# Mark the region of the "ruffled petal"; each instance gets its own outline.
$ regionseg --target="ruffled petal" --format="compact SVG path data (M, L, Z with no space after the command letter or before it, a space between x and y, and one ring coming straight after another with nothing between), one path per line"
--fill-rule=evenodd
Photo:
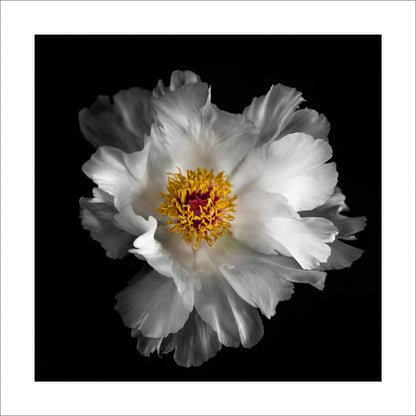
M174 359L176 363L184 367L199 366L217 354L217 352L221 349L222 345L218 338L217 334L207 323L202 320L195 310L194 310L183 328L177 333L173 334L166 339L163 344L163 353L168 353L174 350Z
M209 91L206 84L198 83L191 83L166 94L159 99L154 100L157 122L152 128L150 136L151 147L149 158L149 169L151 178L162 171L163 173L175 171L179 168L184 171L202 166L208 169L212 169L216 172L224 171L228 174L244 159L249 151L253 148L258 132L256 128L246 117L222 111L210 103Z
M279 138L289 134L298 132L307 134L317 139L321 139L326 140L328 136L330 129L330 124L325 116L311 109L301 109L294 112L292 116L280 135Z
M330 254L330 249L327 243L333 242L338 231L331 222L324 218L314 217L302 218L290 207L285 199L279 195L256 191L244 193L240 198L232 228L233 234L237 240L257 251L267 254L274 254L278 253L292 257L305 269L309 270L318 266L320 262L326 262Z
M166 88L162 80L159 80L157 85L153 92L154 97L158 98L185 85L194 83L201 82L201 80L199 76L193 72L188 70L183 71L177 70L172 72L171 76L170 85Z
M264 191L280 194L286 198L291 206L297 211L310 210L324 203L332 193L337 181L337 173L334 163L324 163L332 157L332 150L328 143L322 140L316 140L311 136L300 133L294 133L286 136L279 140L256 149L251 152L232 179L237 193L256 187Z
M85 108L79 112L79 119L81 130L84 136L93 146L97 148L101 146L112 146L127 152L134 152L142 149L144 142L144 136L150 132L150 128L153 122L153 118L151 102L151 92L139 88L134 88L121 91L115 95L112 103L108 96L99 96L96 101L89 109Z
M122 258L127 254L129 249L133 247L134 236L117 228L114 222L114 217L117 213L111 196L95 187L93 191L94 198L81 198L80 201L81 210L80 215L83 228L89 231L92 238L96 241L100 243L105 250L108 257L113 258Z
M330 270L334 269L337 270L345 268L350 267L354 261L358 260L363 254L363 250L344 243L337 239L331 244L331 254L327 262L319 264L318 270Z
M251 104L243 110L243 114L259 128L260 132L258 139L258 144L263 144L274 140L280 137L281 133L291 118L294 112L303 100L301 93L292 88L279 84L272 87L266 95L258 98L254 98Z
M98 185L100 189L108 193L114 197L114 205L119 211L128 205L133 205L134 201L139 196L141 191L146 185L147 178L146 173L147 160L150 146L146 146L143 150L128 154L117 148L102 146L93 155L90 160L85 163L82 168L84 173Z
M198 112L209 100L210 92L206 83L194 83L187 84L171 92L164 95L157 99L153 99L152 102L156 112L157 121L162 125L165 130L176 133L185 132L191 122Z
M189 316L192 307L187 306L179 293L173 280L161 275L154 270L149 273L137 276L129 285L129 286L116 296L117 302L115 308L120 314L126 326L140 330L146 337L155 338L164 337L171 333L175 333L182 328Z
M226 280L219 274L215 274L201 278L201 289L195 292L195 306L196 310L203 320L215 330L221 343L227 346L238 347L241 343L244 347L249 348L256 344L260 340L263 335L263 326L258 312L241 298L232 288Z

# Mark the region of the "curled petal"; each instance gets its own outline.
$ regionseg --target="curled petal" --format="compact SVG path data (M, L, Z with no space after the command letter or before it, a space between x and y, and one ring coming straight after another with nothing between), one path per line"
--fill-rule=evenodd
M155 233L158 227L158 222L154 217L150 216L148 220L140 219L140 226L146 224L146 231L133 242L135 248L129 251L141 259L143 258L156 270L162 275L169 277L173 279L181 296L188 307L192 307L194 302L194 280L193 271L189 263L193 261L187 253L193 249L183 241L179 241L176 251L168 249L162 242L155 238ZM185 260L188 260L188 264L184 265ZM179 251L183 248L183 252ZM176 236L171 236L175 239Z
M187 306L179 293L173 280L159 274L154 270L144 275L139 275L130 283L128 287L121 292L116 296L117 302L116 309L120 314L126 326L140 330L146 337L157 338L164 337L181 329L185 323L192 309Z
M151 104L151 92L139 88L134 88L121 91L114 96L114 102L111 102L110 98L106 96L99 96L97 100L89 109L85 108L79 112L79 119L81 130L84 136L94 147L105 146L112 146L127 152L134 152L143 148L144 140L144 136L150 132L150 128L153 122L153 114Z
M93 188L94 198L81 198L80 201L81 210L80 215L83 228L89 231L91 236L94 240L99 242L106 251L107 256L111 258L122 258L127 254L129 249L133 247L133 243L135 236L121 230L114 224L114 216L117 212L114 206L113 198L109 195L97 188Z
M199 76L193 72L188 70L183 71L177 70L172 72L171 76L170 85L166 88L162 80L159 81L156 87L153 91L153 96L158 98L185 85L194 83L201 82L201 80Z
M150 338L143 335L139 330L133 329L132 334L133 337L137 337L137 341L136 348L143 356L148 357L155 352L159 352L162 344L163 338Z

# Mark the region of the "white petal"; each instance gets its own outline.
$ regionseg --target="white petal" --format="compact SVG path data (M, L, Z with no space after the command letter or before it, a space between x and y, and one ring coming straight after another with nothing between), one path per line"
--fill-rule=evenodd
M174 358L177 364L186 367L195 366L199 366L209 359L216 355L221 348L221 344L216 333L208 324L204 322L194 310L191 314L188 320L182 329L178 332L168 337L164 342L163 349L163 353L168 353L174 350Z
M346 268L351 266L353 262L359 259L363 253L363 250L357 248L349 245L342 242L337 238L331 245L331 254L327 262L321 264L318 268L320 270L328 270L337 269L335 270Z
M200 77L192 71L187 70L183 71L177 70L172 72L171 77L170 83L169 87L165 87L165 86L162 80L159 80L157 87L153 91L153 96L158 98L187 84L196 83L201 81Z
M127 254L129 249L133 247L133 242L135 237L117 228L114 223L114 215L117 213L111 196L95 187L94 192L94 198L80 198L81 213L80 214L82 226L89 231L91 236L94 240L99 242L106 251L107 256L111 258L122 258Z
M215 330L221 343L227 346L237 347L241 342L243 346L249 348L256 344L261 338L263 334L263 326L257 311L251 306L243 300L236 293L222 276L213 274L213 275L201 278L201 289L195 292L195 307L200 317Z
M327 139L330 128L330 124L324 115L318 113L314 110L310 109L302 109L294 112L293 115L280 135L281 138L289 134L298 132L307 134L312 136L317 139Z
M322 140L315 140L310 136L300 133L294 133L270 144L266 144L252 151L232 179L237 194L251 187L256 187L264 191L276 193L285 197L293 208L297 211L312 209L324 203L332 193L337 181L337 174L334 163L324 164L332 155L332 150L328 143Z
M156 113L157 120L163 125L165 129L169 129L177 132L186 131L190 122L196 115L199 109L203 107L209 100L209 94L208 85L204 83L193 83L184 85L180 88L166 94L159 98L152 100Z
M337 230L331 222L323 218L312 217L299 220L287 218L272 218L269 223L270 234L277 243L275 249L285 255L288 254L295 258L304 269L310 270L318 266L319 263L327 261L331 251L327 244L334 241Z
M239 296L252 306L257 307L261 310L263 314L269 318L275 314L275 310L278 302L289 299L293 292L293 284L286 280L284 275L280 273L276 265L271 258L276 256L268 256L257 253L244 247L233 239L229 238L220 240L210 251L212 261L217 263L222 274Z
M140 236L151 229L154 225L149 218L147 222L142 216L138 216L133 210L132 206L126 206L122 211L114 216L114 221L118 228L127 232L134 236L134 238Z
M263 314L269 318L274 315L278 301L289 300L293 292L293 285L289 282L308 283L322 290L326 274L319 271L310 271L302 270L299 264L292 259L279 255L266 255L248 249L231 237L220 239L213 248L209 251L212 261L218 264L221 272L236 292L247 302L253 306L260 308Z
M255 126L243 116L229 113L220 110L209 102L209 94L205 84L197 83L184 86L154 101L158 123L154 125L151 131L151 146L149 160L150 177L156 176L156 172L163 173L175 171L178 167L184 171L201 167L212 169L216 172L224 171L228 174L244 159L249 151L254 145L258 132Z
M164 337L170 333L174 333L181 329L186 321L192 308L187 307L177 289L173 280L163 276L153 270L152 272L139 276L125 289L116 296L117 302L116 309L120 314L126 326L140 330L147 337L155 338Z
M79 112L79 119L81 130L86 139L95 147L104 146L113 146L127 152L131 152L143 149L144 135L150 133L150 127L153 122L151 103L151 92L138 88L133 88L121 91L114 96L114 102L113 104L107 96L99 96L96 101L89 109L85 108Z
M115 206L119 211L128 205L132 205L146 184L147 179L146 174L146 169L149 146L147 146L141 151L128 154L117 148L103 146L96 151L89 161L84 164L82 168L84 173L96 183L100 188L114 197L114 202Z
M305 269L312 269L322 262L326 262L330 254L330 249L327 243L334 241L337 230L329 220L322 218L302 218L290 207L285 199L279 195L257 191L245 192L238 200L236 215L232 225L232 232L236 239L256 251L267 254L274 254L278 253L295 258L298 263Z
M244 110L243 114L249 118L260 130L260 135L258 141L259 144L270 142L278 138L286 125L290 120L294 111L295 111L303 100L301 93L292 88L279 84L272 87L266 95L253 99L252 103Z

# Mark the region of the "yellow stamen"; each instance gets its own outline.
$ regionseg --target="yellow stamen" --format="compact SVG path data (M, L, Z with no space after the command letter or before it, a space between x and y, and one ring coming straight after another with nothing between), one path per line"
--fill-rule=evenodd
M187 170L186 178L178 167L178 173L169 173L167 193L161 193L165 200L157 210L160 214L172 218L166 222L174 225L169 232L178 232L182 237L196 249L201 240L205 240L210 247L225 231L231 234L231 222L234 218L230 213L235 211L237 195L230 196L232 186L229 182L229 177L222 172L215 175L212 170L198 168L194 170Z

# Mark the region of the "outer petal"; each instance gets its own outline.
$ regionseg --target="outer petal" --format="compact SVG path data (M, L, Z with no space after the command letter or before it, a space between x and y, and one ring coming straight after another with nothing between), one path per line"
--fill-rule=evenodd
M104 191L110 194L114 197L114 202L115 206L119 211L128 205L132 205L134 201L145 186L147 181L146 170L149 147L148 145L141 151L128 154L117 148L103 146L96 151L90 160L85 163L82 168L85 174L89 177Z
M174 351L174 358L177 364L186 367L195 366L199 366L209 359L216 355L222 346L215 331L199 317L195 310L193 310L183 328L174 334L171 334L165 338L149 338L144 336L139 330L132 330L132 336L137 337L137 348L142 355L147 356L154 352L166 354Z
M328 136L330 129L330 124L325 116L316 112L315 110L309 109L302 109L295 111L284 129L281 134L279 138L289 134L299 132L307 134L313 136L314 138L326 140Z
M195 292L195 307L200 317L215 330L221 343L227 346L237 347L241 342L244 347L250 348L260 340L263 335L263 326L257 311L251 306L243 300L237 294L221 275L212 275L205 278L201 278L201 289Z
M199 366L209 359L216 355L222 346L215 331L206 323L199 316L194 309L183 328L179 332L168 337L164 345L164 349L163 353L168 353L174 350L174 358L177 364L187 367L194 366Z
M95 147L104 146L113 146L127 152L134 152L143 148L144 139L144 135L149 133L153 119L151 103L151 92L138 88L132 88L132 89L121 91L114 96L114 102L113 104L108 96L99 96L97 100L89 109L85 108L79 112L79 119L81 130L86 139Z
M153 338L145 337L138 329L132 329L132 336L137 337L137 341L136 348L143 356L148 357L155 352L159 352L162 344L163 338Z
M332 193L337 181L337 174L334 163L324 163L332 157L332 150L328 143L322 140L316 140L311 136L296 132L270 144L265 145L251 152L233 178L233 182L237 193L255 186L263 191L276 193L285 197L293 208L297 211L312 209L324 203Z
M335 188L334 192L328 200L322 205L310 211L301 212L300 215L305 218L310 215L315 216L321 216L330 220L338 230L339 234L334 242L330 245L331 249L331 255L326 262L321 264L319 267L320 270L340 269L350 267L354 261L360 258L363 252L362 250L346 244L339 240L355 240L354 234L364 229L366 224L366 217L348 217L341 214L342 211L347 211L348 207L345 202L345 197L339 188Z
M126 326L140 330L145 336L153 338L164 337L181 329L187 320L192 309L185 304L172 279L162 276L154 270L142 276L136 277L132 283L125 289L116 296L117 302L116 309L120 314Z
M335 270L346 268L351 266L353 262L359 259L363 255L363 250L357 248L342 242L337 238L331 245L331 254L327 262L319 264L318 270L328 270L337 269Z
M266 95L258 98L254 98L250 106L244 109L243 114L259 128L260 132L258 144L261 144L272 141L278 138L295 111L303 100L301 93L292 88L286 87L280 84L272 87Z
M315 217L302 218L290 207L285 199L279 195L256 191L244 193L239 200L232 230L236 239L254 250L267 254L276 254L276 252L293 257L305 269L313 269L321 262L326 262L330 254L330 247L326 244L334 241L337 231L333 224L327 219Z
M188 70L183 71L177 70L172 72L171 76L170 85L166 88L162 80L159 81L156 87L153 91L153 96L158 98L185 85L193 83L202 82L199 76L193 72Z
M114 222L114 215L118 213L114 206L113 198L109 195L97 188L93 188L94 198L80 198L81 211L80 215L82 225L86 230L90 231L91 236L94 240L99 242L106 251L107 256L111 258L122 258L127 254L129 249L133 247L134 236L117 228Z

